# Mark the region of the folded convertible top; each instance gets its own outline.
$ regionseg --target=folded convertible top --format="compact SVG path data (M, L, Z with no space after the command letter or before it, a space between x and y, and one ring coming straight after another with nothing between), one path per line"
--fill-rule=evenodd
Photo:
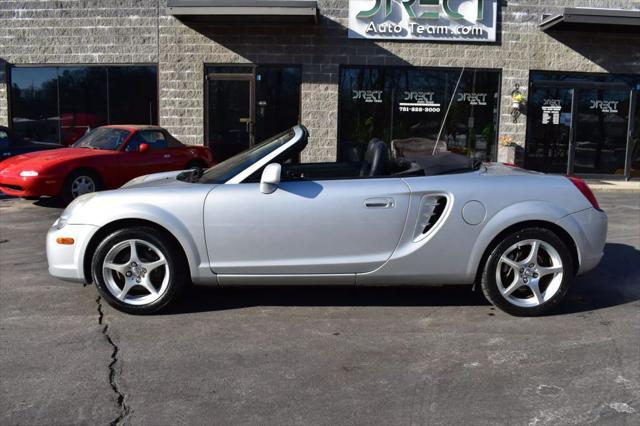
M472 159L460 154L449 152L444 152L429 156L413 156L404 160L411 162L411 167L397 175L422 175L429 176L470 171L477 170L481 163L480 161Z

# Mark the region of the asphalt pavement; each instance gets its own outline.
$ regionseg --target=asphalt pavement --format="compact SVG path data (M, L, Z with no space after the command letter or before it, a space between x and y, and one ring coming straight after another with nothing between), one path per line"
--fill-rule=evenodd
M50 201L0 200L0 425L130 424L135 425L263 424L346 425L396 424L515 425L591 424L640 425L640 193L605 192L596 194L611 220L604 260L597 269L578 278L560 312L543 318L516 318L500 312L467 287L429 288L193 288L169 313L144 317L121 314L100 301L94 287L62 282L47 275L44 242L45 232L61 211Z

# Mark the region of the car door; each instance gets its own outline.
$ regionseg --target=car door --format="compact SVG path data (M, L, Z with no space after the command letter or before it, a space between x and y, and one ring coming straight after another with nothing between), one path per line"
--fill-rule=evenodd
M270 194L262 194L258 183L221 184L212 190L205 201L204 221L207 246L211 267L217 274L348 274L371 271L381 266L390 257L398 243L404 227L409 203L409 189L403 180L396 178L356 179L282 182L276 191Z
M133 135L122 153L122 160L121 167L123 182L124 183L136 177L144 175L178 169L173 164L171 150L167 148L167 144L163 132L156 130L140 130ZM144 152L140 152L139 148L142 143L146 143L150 148Z

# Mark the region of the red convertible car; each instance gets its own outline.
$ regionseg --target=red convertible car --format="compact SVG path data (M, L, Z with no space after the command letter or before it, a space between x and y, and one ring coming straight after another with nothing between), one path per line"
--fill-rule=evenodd
M196 168L206 168L212 165L212 156L207 147L183 145L164 129L157 126L125 125L111 125L97 128L77 141L72 147L19 155L8 159L0 163L0 190L6 194L26 198L36 198L42 196L61 196L64 201L69 202L80 195L102 189L116 188L136 177L157 172Z

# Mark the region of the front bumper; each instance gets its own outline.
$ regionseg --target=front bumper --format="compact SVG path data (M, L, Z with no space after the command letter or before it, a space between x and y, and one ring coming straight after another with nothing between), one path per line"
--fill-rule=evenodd
M596 267L602 258L607 236L608 221L607 216L604 212L593 208L589 208L564 217L557 224L569 232L576 244L580 265L578 274L584 273Z
M58 196L61 191L62 182L60 178L52 176L43 176L23 177L8 173L0 173L0 190L8 195L20 197Z
M64 280L76 282L85 282L83 267L84 255L89 242L91 238L100 227L92 225L76 225L68 224L59 230L53 226L49 230L47 234L46 249L50 275ZM70 245L64 245L56 242L57 238L73 238L74 243Z

